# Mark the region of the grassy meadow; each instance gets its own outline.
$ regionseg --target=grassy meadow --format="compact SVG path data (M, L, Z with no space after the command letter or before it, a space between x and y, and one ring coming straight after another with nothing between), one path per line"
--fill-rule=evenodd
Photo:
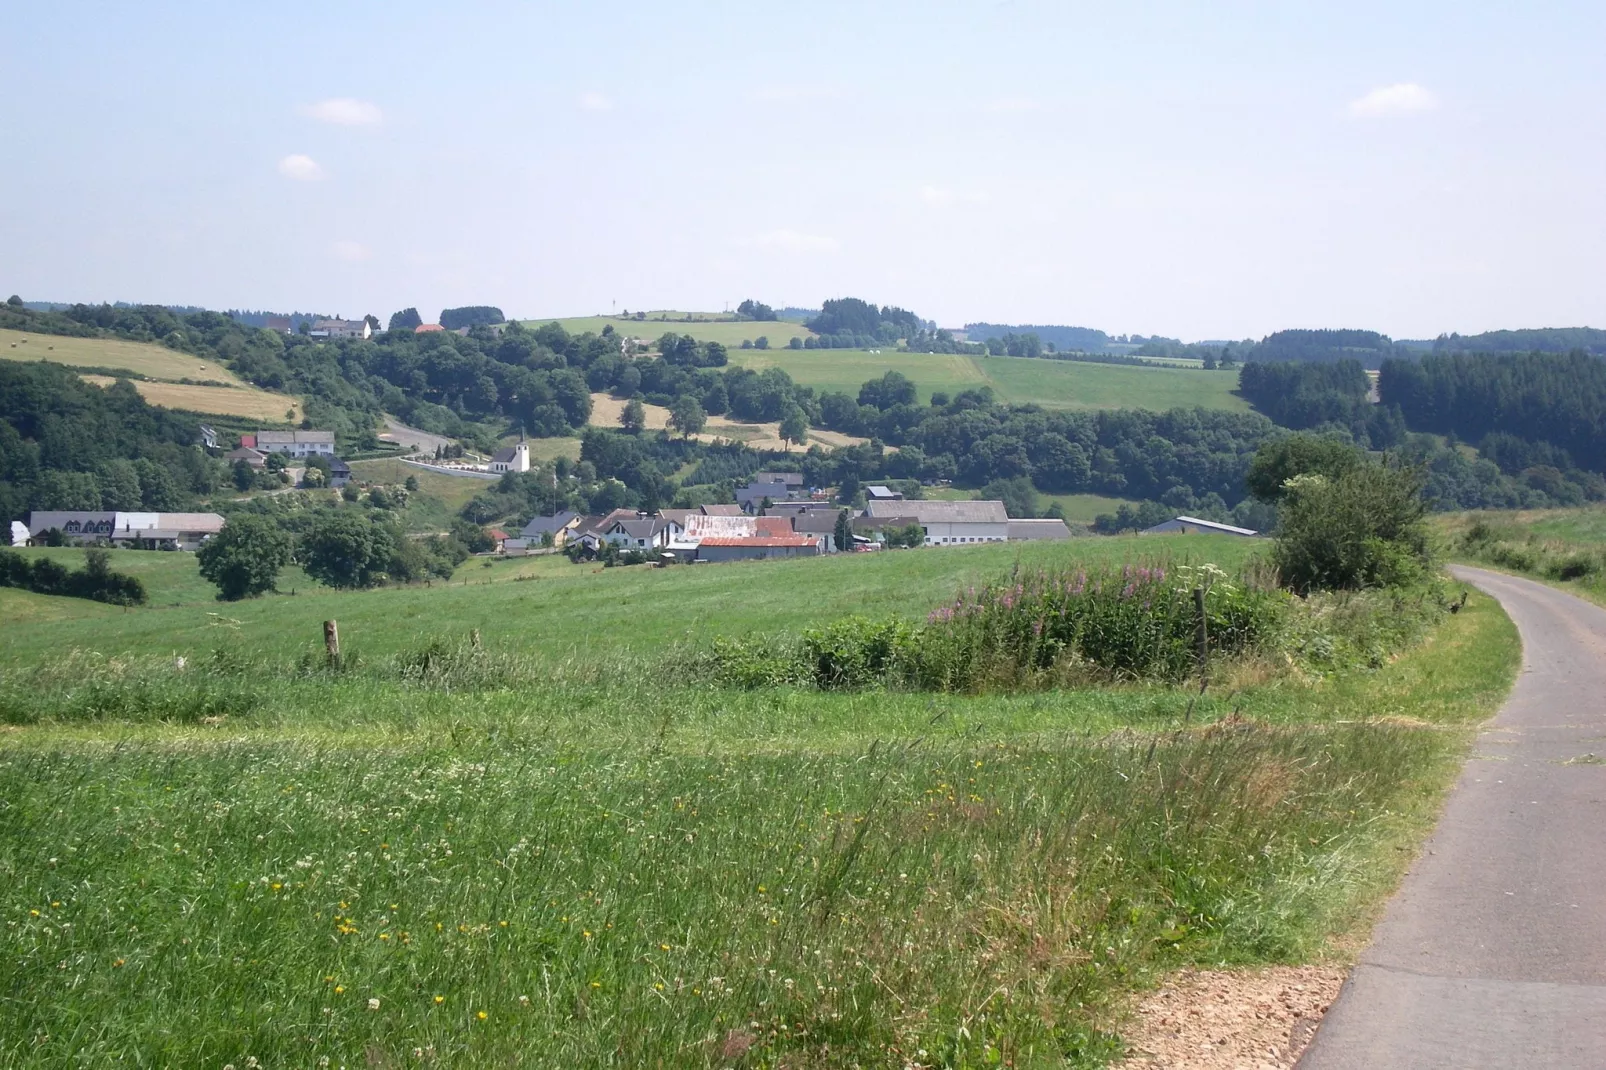
M1434 519L1451 557L1526 575L1564 588L1606 606L1606 505L1597 504L1585 507L1519 511L1472 511L1440 515Z
M953 392L990 386L1000 401L1062 409L1139 408L1160 411L1180 407L1200 407L1249 412L1249 404L1236 394L1236 372L1156 368L1028 358L990 357L905 353L889 348L878 352L866 350L732 350L731 363L752 369L782 368L797 382L820 391L840 391L855 395L865 381L896 370L917 383L919 403L927 403L933 391Z
M1307 961L1336 954L1334 940L1363 927L1410 857L1478 720L1490 713L1516 671L1516 633L1492 601L1476 596L1420 643L1372 668L1313 676L1255 664L1224 666L1208 692L1150 684L978 695L709 686L676 668L716 636L790 635L853 613L920 619L962 587L1007 577L1013 568L1187 556L1236 567L1249 545L1187 535L928 550L707 567L591 569L548 556L466 566L451 584L344 594L308 588L247 603L213 603L189 555L114 551L113 568L144 572L153 606L129 611L0 589L0 613L29 623L1 631L0 773L0 1065L823 1067L1096 1067L1118 1057L1127 997L1179 966ZM316 657L320 620L339 618L349 662L333 673Z

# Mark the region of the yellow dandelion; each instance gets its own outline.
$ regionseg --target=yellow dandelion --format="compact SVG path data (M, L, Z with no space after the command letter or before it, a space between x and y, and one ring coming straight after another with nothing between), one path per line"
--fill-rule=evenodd
M378 935L380 940L388 942L391 938L389 933L382 933Z
M509 926L509 922L505 920L501 920L499 923L499 926L505 928Z
M437 1005L443 1004L445 999L444 995L438 994L434 996L434 1003Z
M671 945L662 942L659 946L661 951L667 951L671 950Z
M594 989L600 989L602 986L600 982L595 982L591 982L590 987Z
M272 891L277 892L281 890L283 886L281 882L275 882L270 885Z
M663 991L664 985L660 982L654 984L653 989Z
M49 905L53 908L60 908L62 904L60 901L52 901Z
M343 911L349 909L349 903L345 901L341 901L338 905L339 909Z
M486 1011L481 1010L477 1012L476 1017L478 1020L482 1021L486 1020L488 1016Z
M114 967L121 967L125 965L125 958L117 958L114 963Z
M335 979L333 975L326 975L323 979L325 983L332 983Z
M40 911L36 909L30 909L29 915L36 918L41 916Z
M335 994L341 994L345 991L344 986L337 985L334 990Z

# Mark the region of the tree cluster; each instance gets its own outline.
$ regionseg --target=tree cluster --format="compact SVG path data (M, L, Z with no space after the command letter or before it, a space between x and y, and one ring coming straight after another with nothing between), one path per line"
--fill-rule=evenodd
M147 600L147 593L141 580L134 576L114 571L110 568L110 555L105 549L91 548L86 550L84 569L72 570L47 557L28 558L12 550L0 549L0 586L24 589L40 594L83 598L121 606L143 605Z
M745 299L738 305L737 312L738 317L749 320L758 321L774 321L778 319L776 312L771 306L749 299Z
M489 306L465 306L456 308L443 309L437 322L445 330L452 331L479 326L499 325L506 321L500 308Z

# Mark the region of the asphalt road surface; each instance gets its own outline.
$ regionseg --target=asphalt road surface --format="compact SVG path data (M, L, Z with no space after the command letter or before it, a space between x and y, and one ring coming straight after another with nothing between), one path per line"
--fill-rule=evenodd
M1606 1068L1606 611L1540 583L1458 566L1451 571L1499 600L1522 633L1522 672L1504 708L1481 734L1434 831L1299 1065L1300 1070Z

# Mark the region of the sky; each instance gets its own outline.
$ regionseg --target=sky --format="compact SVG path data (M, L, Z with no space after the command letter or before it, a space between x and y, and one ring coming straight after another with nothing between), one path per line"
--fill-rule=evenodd
M1288 327L1355 327L1407 339L1515 327L1606 325L1606 3L1590 2L1125 2L710 2L138 4L54 2L9 8L0 61L0 290L34 300L130 301L357 315L491 303L520 318L644 309L725 310L745 298L807 308L841 295L901 306L948 327L970 322L1067 324L1195 340L1252 338Z

